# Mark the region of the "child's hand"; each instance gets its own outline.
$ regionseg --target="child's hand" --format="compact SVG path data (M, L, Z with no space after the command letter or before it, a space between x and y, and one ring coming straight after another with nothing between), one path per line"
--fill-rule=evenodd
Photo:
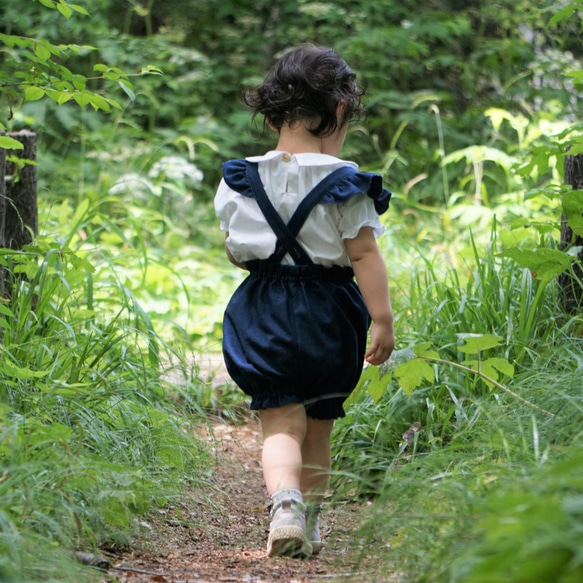
M380 322L373 322L371 329L371 341L370 346L365 356L365 360L372 365L380 365L388 359L393 351L395 346L395 338L392 318L390 321L382 323Z

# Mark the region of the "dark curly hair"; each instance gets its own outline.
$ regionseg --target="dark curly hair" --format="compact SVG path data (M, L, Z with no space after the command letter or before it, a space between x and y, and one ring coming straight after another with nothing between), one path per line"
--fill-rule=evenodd
M356 83L356 76L344 60L332 49L311 44L301 44L290 50L272 67L259 89L247 91L243 99L253 112L253 119L259 114L264 115L264 128L269 123L279 131L284 123L292 124L300 120L314 119L314 126L308 130L315 136L326 137L349 121L359 119L364 111L362 100L365 90ZM339 103L344 104L342 118L338 121L337 110Z

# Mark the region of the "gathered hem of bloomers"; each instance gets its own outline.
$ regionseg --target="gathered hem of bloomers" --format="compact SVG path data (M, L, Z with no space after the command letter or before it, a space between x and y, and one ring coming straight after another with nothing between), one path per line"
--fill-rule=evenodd
M325 281L341 283L348 283L354 279L354 272L352 268L347 266L327 266L314 264L302 265L292 265L272 263L266 260L251 260L246 263L246 266L249 271L251 276L265 278L273 280L302 281Z
M287 405L296 404L301 405L305 407L307 416L319 420L328 420L341 418L345 416L345 412L342 403L346 397L341 399L335 398L333 402L325 397L317 400L311 399L306 402L300 396L291 394L284 395L269 393L271 394L253 395L250 405L251 410L259 411L274 408L279 408Z

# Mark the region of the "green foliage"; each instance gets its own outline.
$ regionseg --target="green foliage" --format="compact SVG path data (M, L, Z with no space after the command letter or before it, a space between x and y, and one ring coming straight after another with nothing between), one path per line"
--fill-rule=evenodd
M556 413L553 418L540 415L518 401L509 407L489 393L481 397L471 395L448 377L446 386L419 389L406 398L400 390L390 393L377 403L363 396L349 411L347 421L337 425L336 466L340 494L358 493L377 497L358 537L366 549L375 548L390 570L397 566L406 579L422 582L455 581L577 581L580 564L581 433L580 358L581 342L570 325L558 333L555 342L542 347L530 367L519 369L514 378L514 390Z
M43 38L33 38L17 35L0 33L0 42L4 47L4 66L0 73L0 93L9 105L8 119L12 119L14 105L22 102L33 102L48 97L60 106L72 100L82 107L91 105L95 111L111 112L111 108L121 109L119 102L88 88L88 83L104 81L116 83L132 101L135 100L134 88L127 74L118 67L111 67L101 64L94 64L93 71L99 75L88 76L74 72L62 63L74 57L80 58L97 49L89 45L65 44L55 44ZM42 5L56 10L68 20L74 13L89 16L87 10L81 6L69 3L65 0L38 0ZM149 65L142 68L141 72L132 76L163 73L160 68ZM11 147L4 137L0 147ZM0 122L0 129L6 129L6 119Z
M84 204L70 220L71 231L58 242L48 236L22 252L2 250L0 260L11 285L10 300L0 304L1 355L0 364L0 460L5 473L0 485L0 546L7 570L15 580L31 577L44 566L44 555L32 550L33 541L42 536L48 551L64 558L64 549L115 541L126 544L136 516L145 514L152 505L162 505L181 488L207 486L210 458L201 442L182 431L186 421L176 416L173 403L162 393L162 354L165 344L152 327L151 320L122 280L108 254L90 254L87 250L70 248L79 229L88 228L97 218L96 210ZM63 564L57 562L54 567L58 573Z
M562 210L580 235L581 195L561 185L563 158L581 149L580 1L550 7L546 1L481 3L452 0L425 3L347 0L330 3L191 0L139 3L4 0L0 37L0 121L6 129L34 128L39 134L40 236L24 253L1 252L0 261L12 278L13 300L0 302L0 326L4 334L0 364L0 458L8 473L0 482L0 579L81 579L67 558L69 549L110 540L128 542L135 516L187 486L209 487L207 452L179 428L204 421L207 411L237 421L245 406L241 395L230 383L215 389L202 378L200 351L220 351L222 308L243 275L227 265L210 201L220 178L220 162L229 157L254 154L273 146L272 135L258 140L239 99L243 88L258 83L275 58L290 45L307 40L338 48L368 87L368 120L351 129L343 154L368 170L381 172L394 194L382 246L390 266L399 348L386 368L367 368L334 434L334 495L378 498L372 525L361 536L391 566L396 558L408 581L519 581L543 573L542 556L566 582L579 575L580 459L569 452L580 445L581 318L567 319L558 305L556 274L576 264L577 249L558 251L558 217ZM15 141L0 135L0 147L15 149Z
M500 580L512 582L546 583L553 581L564 583L579 581L583 575L583 536L580 529L583 507L583 457L579 454L572 454L559 462L535 471L526 480L503 487L488 496L485 501L484 513L473 529L475 540L452 566L450 581L472 583Z

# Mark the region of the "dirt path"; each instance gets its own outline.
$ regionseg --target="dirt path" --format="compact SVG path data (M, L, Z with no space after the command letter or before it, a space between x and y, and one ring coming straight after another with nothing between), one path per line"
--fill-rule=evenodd
M257 421L252 419L243 425L234 425L220 421L214 424L207 437L215 449L219 462L214 479L219 487L208 493L195 493L174 506L170 506L155 520L142 524L143 538L135 543L132 551L118 557L111 572L119 583L144 583L157 582L180 583L270 582L304 583L317 581L371 583L395 581L391 574L378 572L355 542L353 534L364 508L361 504L342 504L326 511L322 523L325 546L320 554L307 561L285 558L268 559L265 550L269 519L266 503L267 498L260 467L261 438ZM209 513L205 512L201 523L199 507L201 496L209 494L213 504Z

